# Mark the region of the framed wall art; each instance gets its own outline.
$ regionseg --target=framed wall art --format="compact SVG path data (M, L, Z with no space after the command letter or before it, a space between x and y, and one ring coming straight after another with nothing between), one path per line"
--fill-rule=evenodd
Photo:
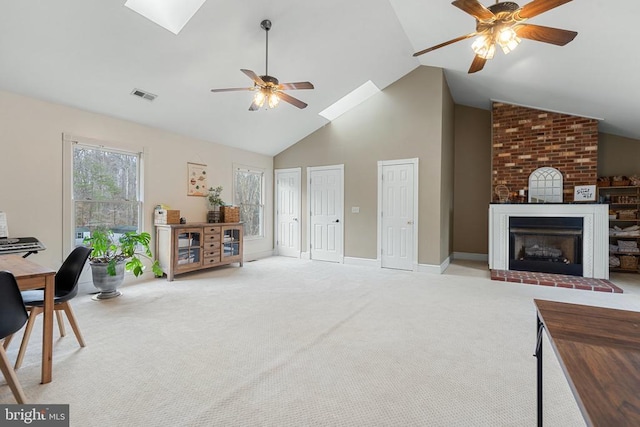
M581 202L596 201L596 185L582 185L580 186L574 186L574 202Z
M208 193L206 166L207 165L201 164L187 162L188 176L188 189L187 196L196 196L205 197Z

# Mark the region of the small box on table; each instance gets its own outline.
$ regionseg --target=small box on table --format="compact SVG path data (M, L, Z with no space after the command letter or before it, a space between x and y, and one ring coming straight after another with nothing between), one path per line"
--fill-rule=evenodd
M156 209L154 215L154 225L175 224L180 224L180 210L174 210Z

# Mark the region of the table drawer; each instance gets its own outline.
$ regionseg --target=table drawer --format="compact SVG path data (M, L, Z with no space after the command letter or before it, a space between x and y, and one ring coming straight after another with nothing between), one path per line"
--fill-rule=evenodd
M221 242L219 241L208 241L203 244L203 249L206 251L212 251L217 250L218 252L221 246Z
M220 242L221 238L221 235L219 234L205 234L204 236L204 240L205 244L209 243L210 242Z
M214 227L210 226L205 226L204 229L204 233L205 235L210 234L220 234L220 227L218 226Z
M203 260L203 266L206 266L212 264L216 264L220 262L220 254L218 251L216 256L209 256L210 254L205 253L205 257Z

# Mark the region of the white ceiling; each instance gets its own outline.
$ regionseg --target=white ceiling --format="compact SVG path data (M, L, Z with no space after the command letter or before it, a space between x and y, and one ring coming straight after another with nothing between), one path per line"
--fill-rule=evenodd
M327 123L318 113L369 79L383 89L421 64L444 68L455 102L489 110L491 99L602 119L601 131L640 139L638 70L640 66L638 53L640 2L629 0L606 1L602 0L575 0L532 19L531 23L578 31L576 39L564 47L524 40L508 57L499 52L478 74L466 74L473 57L469 39L413 59L411 53L473 31L475 20L445 0L326 0L319 2L292 0L207 0L177 36L123 6L125 0L0 1L0 89L137 122L189 136L270 155L276 154ZM211 93L211 88L252 86L251 81L239 70L244 67L264 75L265 62L265 35L259 24L266 17L274 23L269 35L269 73L283 82L311 81L316 89L288 92L310 105L304 111L284 103L274 110L249 111L251 92ZM151 102L129 95L135 87L159 96Z

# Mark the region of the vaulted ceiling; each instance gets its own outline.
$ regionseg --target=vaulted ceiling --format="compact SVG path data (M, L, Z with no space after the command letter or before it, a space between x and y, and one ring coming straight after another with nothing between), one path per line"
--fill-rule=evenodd
M601 131L640 139L638 68L640 63L636 47L640 34L636 21L640 13L640 1L575 0L532 19L531 23L578 31L576 39L563 47L526 40L509 56L498 52L479 73L466 74L472 59L471 40L465 40L413 59L413 52L474 31L475 20L445 0L362 0L309 2L296 0L207 0L179 34L173 34L123 6L125 0L24 0L0 3L0 89L87 110L210 141L270 155L274 155L328 123L318 113L369 79L382 89L422 64L443 68L456 103L486 109L495 100L601 119ZM316 89L288 92L310 105L304 111L284 103L272 110L248 111L252 92L210 93L211 88L251 86L251 81L239 71L242 67L263 75L265 64L265 35L259 24L266 17L274 23L269 35L269 73L284 82L311 81ZM159 96L151 102L131 95L132 89L140 89Z

